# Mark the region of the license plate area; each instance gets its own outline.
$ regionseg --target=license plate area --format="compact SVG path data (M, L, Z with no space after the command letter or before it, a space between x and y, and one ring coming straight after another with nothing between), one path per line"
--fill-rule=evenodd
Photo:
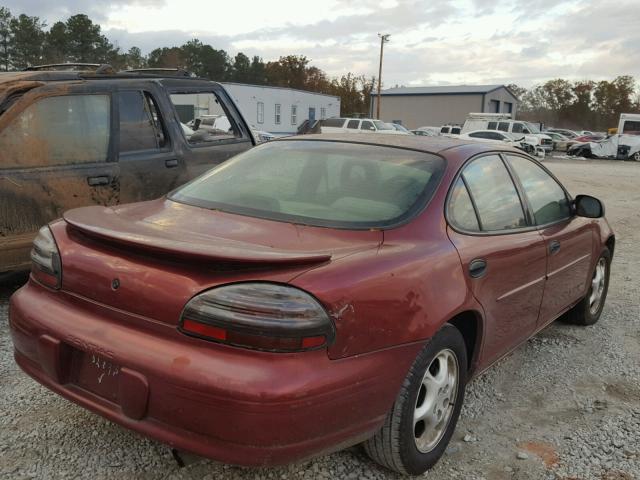
M71 382L79 387L114 403L119 403L119 385L121 373L121 367L109 359L99 355L74 349L72 356L72 369Z

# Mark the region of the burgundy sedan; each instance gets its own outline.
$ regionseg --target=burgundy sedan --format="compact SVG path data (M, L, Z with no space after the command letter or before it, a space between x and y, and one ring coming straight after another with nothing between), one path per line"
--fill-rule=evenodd
M407 136L306 136L275 141L245 152L161 199L116 207L89 207L73 210L41 229L33 247L31 280L11 297L10 322L17 364L34 379L66 398L124 426L178 448L232 464L260 466L287 463L363 442L368 455L384 466L403 473L419 474L437 463L452 435L462 406L466 383L558 317L583 325L596 323L604 306L615 240L599 200L588 196L571 197L557 179L538 162L517 149L450 139Z

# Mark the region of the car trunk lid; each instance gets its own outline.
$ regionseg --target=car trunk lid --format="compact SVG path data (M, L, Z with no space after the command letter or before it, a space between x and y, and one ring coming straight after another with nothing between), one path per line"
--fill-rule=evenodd
M52 225L61 253L63 273L62 289L109 306L166 323L177 324L183 305L197 293L220 284L248 280L261 280L285 283L305 271L364 249L377 248L383 239L381 231L350 231L297 225L218 212L162 199L117 207L86 207L65 212L64 221Z

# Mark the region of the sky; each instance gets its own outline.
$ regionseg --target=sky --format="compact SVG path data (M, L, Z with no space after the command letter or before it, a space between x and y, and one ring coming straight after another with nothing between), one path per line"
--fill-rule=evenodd
M289 54L304 55L331 77L351 72L377 77L380 44L378 33L390 34L390 42L384 46L383 87L470 84L516 84L527 87L555 78L580 79L612 79L619 75L632 75L640 80L640 0L375 0L371 3L348 0L233 0L104 0L100 2L77 0L0 0L12 12L38 16L49 25L78 13L85 13L98 23L111 41L124 50L136 45L145 53L159 46L178 46L193 38L226 50L232 56L241 51L249 56L258 55L267 61Z

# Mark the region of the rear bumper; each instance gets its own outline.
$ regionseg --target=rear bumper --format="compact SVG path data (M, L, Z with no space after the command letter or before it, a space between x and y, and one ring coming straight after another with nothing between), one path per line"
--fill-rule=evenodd
M24 371L43 385L70 400L110 420L174 447L227 463L248 466L261 466L283 464L339 449L363 441L379 427L392 404L409 367L422 345L412 344L364 355L332 361L323 350L290 355L256 352L213 344L181 335L172 327L122 313L63 292L51 292L31 282L11 297L10 324L17 363ZM93 393L74 378L74 364L85 354L104 358L120 367L113 396Z

